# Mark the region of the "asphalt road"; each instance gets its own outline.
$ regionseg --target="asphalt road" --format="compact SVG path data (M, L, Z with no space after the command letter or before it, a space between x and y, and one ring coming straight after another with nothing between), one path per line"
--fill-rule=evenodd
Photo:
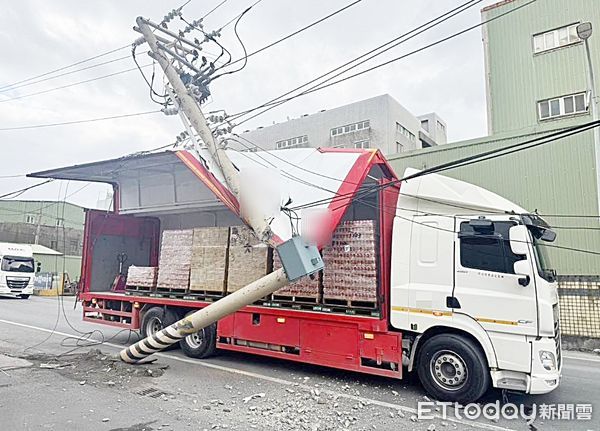
M565 352L562 384L555 392L540 396L509 394L507 402L522 406L530 416L533 409L539 413L531 428L524 419L465 419L465 411L448 409L448 415L442 419L442 409L433 412L437 418L416 420L417 403L429 400L414 377L399 382L389 379L231 352L222 352L217 356L203 361L187 358L178 349L157 355L157 363L170 366L163 376L152 378L134 378L124 387L111 386L94 376L94 382L79 381L78 377L54 370L40 369L37 361L31 367L3 371L0 375L0 407L3 413L1 429L43 429L130 430L227 429L386 430L479 429L498 430L600 430L600 356L575 352ZM110 327L82 322L80 308L73 310L74 298L63 299L32 297L28 300L0 298L0 353L19 356L39 352L63 354L78 346L76 353L99 347L107 356L116 353L119 347L137 339L136 335ZM569 413L569 404L588 404L593 408L591 420L548 419L540 416L549 410L541 404ZM480 404L502 402L502 393L492 390ZM97 346L95 341L105 341Z

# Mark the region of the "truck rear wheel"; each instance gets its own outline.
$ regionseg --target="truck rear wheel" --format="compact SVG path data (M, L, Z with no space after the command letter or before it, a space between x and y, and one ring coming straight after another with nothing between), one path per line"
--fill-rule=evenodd
M152 307L146 311L143 315L140 327L142 337L145 338L171 325L179 320L179 316L172 309L161 307ZM171 346L166 349L172 348Z
M453 334L442 334L433 337L425 341L419 350L417 371L421 383L430 395L439 400L457 402L465 404L476 401L486 392L490 384L490 375L485 357L476 344L467 338Z
M186 356L199 359L207 358L215 354L216 350L217 327L215 322L197 332L186 337L179 342L182 350Z

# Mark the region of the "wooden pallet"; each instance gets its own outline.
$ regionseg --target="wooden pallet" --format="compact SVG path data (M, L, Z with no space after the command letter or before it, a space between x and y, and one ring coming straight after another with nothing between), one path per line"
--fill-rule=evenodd
M328 313L336 313L340 314L368 316L375 317L380 317L381 314L378 308L361 308L353 306L352 307L339 305L320 305L313 307L313 311L316 311Z
M323 297L323 304L328 305L335 306L339 306L351 308L377 309L377 301L359 300L353 300L345 298L327 297Z
M273 302L299 303L310 304L315 304L318 302L318 298L316 296L312 297L292 295L273 294L271 298Z
M149 292L155 289L155 286L142 286L138 285L134 286L130 285L126 285L126 289L124 290L138 293L139 292Z
M164 292L176 294L181 294L189 292L189 288L187 287L183 287L177 286L179 287L172 286L168 286L162 285L164 286L157 286L156 289L157 292Z
M194 291L189 291L185 294L185 298L188 299L200 300L204 300L208 302L213 302L224 297L223 292L206 290L192 290Z

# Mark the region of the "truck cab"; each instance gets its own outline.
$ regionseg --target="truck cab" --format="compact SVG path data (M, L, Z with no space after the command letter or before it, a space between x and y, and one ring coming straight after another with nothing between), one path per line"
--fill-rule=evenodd
M556 235L538 214L531 214L507 200L479 187L439 175L427 175L402 185L394 226L391 275L391 326L403 331L405 347L409 357L409 369L416 371L426 389L436 397L460 401L479 398L488 386L535 394L550 392L559 385L561 366L560 338L557 285L554 271L549 268L546 250Z
M35 269L32 248L28 245L8 243L0 243L0 295L9 295L27 299L33 292L35 273Z

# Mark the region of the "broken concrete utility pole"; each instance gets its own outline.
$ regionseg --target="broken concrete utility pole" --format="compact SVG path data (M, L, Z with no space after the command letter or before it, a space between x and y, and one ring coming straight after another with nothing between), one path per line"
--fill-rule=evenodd
M130 363L138 362L150 355L161 350L202 329L222 318L276 291L289 283L285 269L281 268L171 325L128 347L120 352L120 358L124 361ZM218 146L197 101L186 86L172 63L164 54L168 51L172 55L165 45L159 46L159 41L152 31L151 27L158 31L169 31L139 16L136 21L140 32L150 47L150 56L157 61L163 70L177 98L176 104L183 110L192 125L208 148L213 160L221 171L230 190L240 202L240 187L238 173L223 149ZM240 211L243 219L263 242L269 242L271 235L270 228L259 208L248 207ZM313 272L322 268L322 260L319 265L313 256ZM298 242L296 237L295 241L289 241L293 252Z

